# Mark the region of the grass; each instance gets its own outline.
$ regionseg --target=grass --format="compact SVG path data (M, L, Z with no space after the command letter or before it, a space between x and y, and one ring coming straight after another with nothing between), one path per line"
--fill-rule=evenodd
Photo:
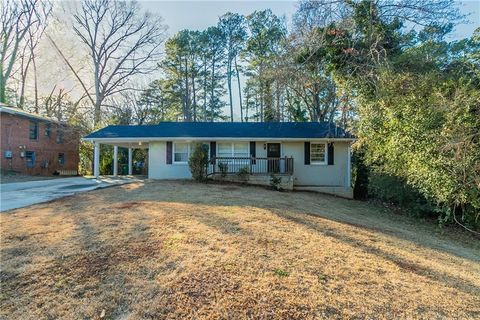
M311 193L281 193L254 187L164 181L139 183L95 191L1 214L1 271L0 318L10 319L63 318L123 319L156 318L179 319L232 319L253 318L257 319L382 318L436 319L445 318L471 319L480 318L480 242L465 234L454 234L368 204Z

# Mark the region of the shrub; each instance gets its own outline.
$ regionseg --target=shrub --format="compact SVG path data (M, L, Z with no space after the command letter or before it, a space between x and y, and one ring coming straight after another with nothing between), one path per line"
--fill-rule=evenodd
M197 142L194 146L193 151L190 157L188 162L191 173L193 178L197 181L205 181L207 172L206 171L208 163L208 146Z
M240 168L237 173L237 174L242 180L246 180L247 178L247 176L250 172L250 170L248 166L243 166L245 167Z
M276 177L276 176L272 174L270 177L270 186L275 190L280 191L281 189L280 185L282 180L280 177Z
M221 175L222 178L225 178L228 172L228 164L224 162L219 162L218 165Z

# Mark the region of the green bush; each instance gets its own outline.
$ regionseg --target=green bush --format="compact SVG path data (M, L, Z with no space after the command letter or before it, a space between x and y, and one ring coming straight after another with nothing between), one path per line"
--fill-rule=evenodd
M245 167L240 168L237 173L238 177L239 177L243 180L246 180L248 175L250 172L250 168L247 166L243 166Z
M276 176L272 174L270 177L270 186L275 190L280 191L281 189L280 185L282 180L281 177L276 177Z
M430 202L416 189L408 185L405 180L397 177L386 174L371 172L370 177L369 189L368 191L370 196L381 200L391 204L397 205L407 210L412 216L435 216L435 212L434 205Z
M224 162L219 162L218 166L221 174L222 179L223 178L225 178L228 172L228 164Z
M208 146L204 144L200 143L196 143L193 148L193 152L192 152L188 161L189 167L192 174L193 179L197 181L205 181L207 176L207 171L206 173L208 162Z

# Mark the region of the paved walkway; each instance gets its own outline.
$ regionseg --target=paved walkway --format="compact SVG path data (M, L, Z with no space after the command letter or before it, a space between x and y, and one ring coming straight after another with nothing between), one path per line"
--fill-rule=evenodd
M45 202L77 193L115 185L119 185L142 180L132 177L109 177L105 176L98 179L91 178L77 177L64 178L60 179L7 183L0 185L0 211L4 211L28 206L39 203Z

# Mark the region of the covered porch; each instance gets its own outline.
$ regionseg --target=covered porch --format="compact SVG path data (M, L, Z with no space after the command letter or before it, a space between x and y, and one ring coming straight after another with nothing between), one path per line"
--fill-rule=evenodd
M134 169L133 156L136 149L147 150L146 154L147 159L144 160L143 163L144 168L148 170L148 153L149 143L146 141L127 141L129 142L121 141L100 141L96 140L92 141L94 146L93 169L93 174L96 179L101 175L100 171L101 149L101 145L113 147L112 166L112 175L115 177L121 175L126 175L131 176L135 174ZM127 168L126 172L119 172L119 148L123 148L127 150L128 154L127 159ZM145 175L144 173L139 175Z

